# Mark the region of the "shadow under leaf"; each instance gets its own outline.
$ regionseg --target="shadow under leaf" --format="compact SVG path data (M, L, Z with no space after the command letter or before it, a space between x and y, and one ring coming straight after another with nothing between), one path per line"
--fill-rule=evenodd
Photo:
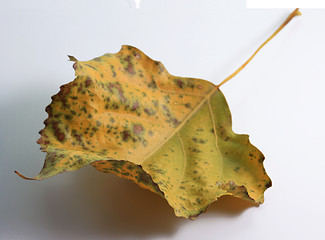
M240 214L247 209L253 207L257 207L260 205L246 200L231 196L227 195L224 196L221 196L218 200L212 203L208 209L207 212L214 212L218 214L222 214L232 216L236 216Z
M160 235L166 237L170 237L184 224L191 224L190 220L176 217L172 209L168 204L166 200L158 195L142 188L131 182L120 178L112 174L107 174L101 173L89 166L81 169L76 172L72 172L60 175L51 185L46 195L48 206L48 217L56 233L60 235L74 237L76 232L86 237L97 236L105 236L105 239L123 239L132 237L132 239L143 239L152 236ZM247 209L256 205L245 200L229 196L223 196L210 205L206 214L210 217L226 216L235 217ZM65 182L65 178L74 180ZM63 175L74 175L67 177ZM196 221L200 221L200 217Z

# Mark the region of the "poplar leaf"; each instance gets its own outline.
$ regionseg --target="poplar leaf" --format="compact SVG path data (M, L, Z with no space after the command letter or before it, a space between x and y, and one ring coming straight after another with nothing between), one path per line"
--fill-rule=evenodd
M61 87L60 92L52 97L52 102L46 109L48 117L45 121L45 128L40 131L41 137L38 141L46 155L44 166L40 173L32 179L41 180L66 171L73 171L90 164L101 172L117 174L117 176L131 180L140 186L158 194L165 198L178 216L193 219L206 210L209 205L223 195L230 195L262 204L264 191L271 186L271 181L263 167L264 155L250 143L247 135L235 134L232 129L230 112L226 101L218 86L201 79L178 77L169 74L162 63L151 59L135 47L123 46L117 54L107 54L89 61L79 61L73 57L69 56L75 70L76 78L71 82Z

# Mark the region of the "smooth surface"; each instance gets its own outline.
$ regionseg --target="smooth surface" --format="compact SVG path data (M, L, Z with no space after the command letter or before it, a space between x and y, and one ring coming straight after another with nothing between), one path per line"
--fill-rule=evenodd
M322 0L246 0L248 9L249 8L296 8L298 7L303 8L325 8L325 2Z
M72 55L81 60L88 60L107 52L117 52L122 44L134 45L154 59L161 61L171 74L200 78L219 83L247 59L250 55L281 23L293 9L246 9L244 1L174 1L142 0L137 10L133 1L17 1L0 2L0 82L1 86L0 103L0 239L210 239L324 239L323 218L325 213L323 184L325 164L324 151L325 115L324 111L325 63L325 10L301 9L303 15L295 19L274 39L270 42L242 72L222 87L233 115L233 128L235 132L249 134L251 140L266 156L265 167L273 182L273 187L266 191L264 204L257 208L237 199L224 198L213 204L207 212L194 221L177 218L165 200L154 194L122 179L101 173L90 167L71 173L65 173L41 182L24 181L12 172L18 170L30 177L36 175L42 166L44 157L35 141L39 138L38 131L44 127L43 122L47 116L44 109L51 101L50 97L58 92L59 86L75 79L72 63L67 61L67 54Z

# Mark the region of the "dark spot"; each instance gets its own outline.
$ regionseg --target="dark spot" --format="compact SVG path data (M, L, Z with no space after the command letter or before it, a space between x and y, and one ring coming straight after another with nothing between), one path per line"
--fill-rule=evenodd
M138 135L140 135L143 131L144 129L142 125L138 124L134 124L133 127L133 132Z
M272 186L272 183L270 179L265 185L266 188L268 188Z
M205 143L205 140L204 140L200 138L201 139L193 138L192 137L193 142L203 144Z
M73 115L76 115L76 111L72 110L69 112Z
M148 85L148 87L153 89L157 89L157 85L154 79L152 79Z
M116 110L120 108L119 107L118 103L114 102L113 102L111 106L111 108Z
M148 143L147 140L143 139L142 142L143 146L146 147L147 147Z
M107 87L110 92L113 93L113 89L116 89L118 92L119 97L121 102L125 103L126 102L126 98L125 98L123 90L121 84L118 82L114 82L116 83L109 83Z
M164 98L166 103L169 103L170 101L170 96L169 95L165 95Z
M173 125L173 127L177 127L180 123L176 118L172 118L171 121L171 122Z
M99 127L102 125L100 121L98 119L96 122L96 126Z
M66 96L70 93L71 89L71 88L73 85L73 83L68 83L70 84L62 85L60 88L60 89L59 93L51 97L53 99L51 100L61 101L63 106L64 107L68 107L67 105L67 101Z
M132 106L131 111L135 111L139 108L139 104L138 101L135 101Z
M73 116L68 114L64 114L65 119L69 121L72 120Z
M191 88L194 88L195 86L193 80L194 79L188 79L187 86Z
M49 105L48 105L45 110L48 114L50 118L51 117L53 116L52 110L52 107Z
M87 110L85 106L84 106L81 108L79 109L85 113L87 113Z
M202 211L199 213L194 215L190 215L189 218L191 220L193 220L197 218L203 211Z
M92 127L91 129L94 133L98 131L99 129L96 127Z
M156 100L152 100L152 102L155 108L158 108L159 106L158 101Z
M224 130L223 126L219 126L218 130L220 135L223 136L225 133L225 128Z
M144 111L148 116L151 116L152 115L150 110L147 108L145 108Z
M140 54L134 51L133 52L133 56L134 56L138 59L142 58L141 57Z
M114 67L115 66L111 65L112 76L113 78L116 77L116 73L114 69Z
M59 122L58 121L54 121L53 120L52 125L54 132L55 137L56 135L57 140L61 142L65 140L65 135L61 130L58 125L59 125Z
M185 87L185 83L181 80L180 79L176 79L174 80L177 86L182 89Z
M133 67L133 62L132 64L130 56L128 56L125 58L123 59L128 63L126 68L125 69L126 71L133 75L134 73L135 75L135 71Z
M195 148L191 151L193 152L198 153L202 152L201 151Z
M261 156L260 157L258 160L259 163L263 163L263 162L265 158L263 155Z
M96 68L88 64L84 64L87 66L95 70L98 70Z
M131 137L130 131L129 130L125 130L121 132L121 137L124 142L127 142Z
M190 103L186 103L185 106L187 108L191 108L191 104Z

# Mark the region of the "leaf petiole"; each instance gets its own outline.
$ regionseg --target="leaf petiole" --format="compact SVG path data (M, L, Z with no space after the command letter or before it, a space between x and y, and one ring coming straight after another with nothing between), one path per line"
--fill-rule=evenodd
M301 15L301 13L299 10L299 8L296 8L287 18L273 34L264 42L260 45L260 46L246 62L242 65L234 72L225 79L218 85L217 86L218 88L228 81L234 77L248 64L261 49L262 48L275 36L296 16Z

